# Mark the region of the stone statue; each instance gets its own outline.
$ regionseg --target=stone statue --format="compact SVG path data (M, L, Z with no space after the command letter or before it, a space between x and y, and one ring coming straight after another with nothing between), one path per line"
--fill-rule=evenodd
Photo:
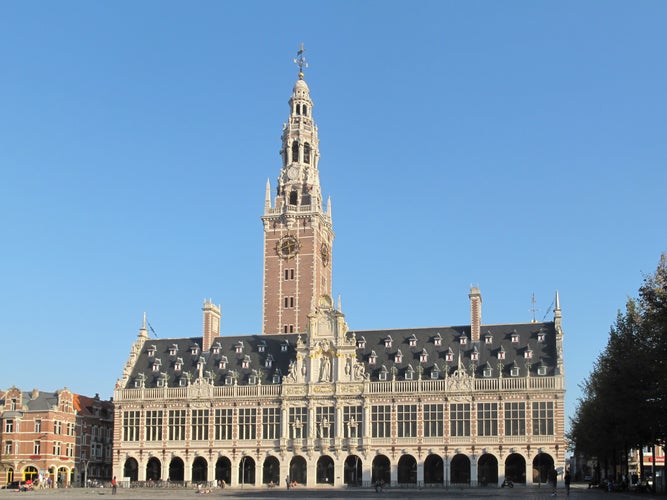
M323 355L320 361L320 375L319 382L329 382L331 379L331 365L329 356Z

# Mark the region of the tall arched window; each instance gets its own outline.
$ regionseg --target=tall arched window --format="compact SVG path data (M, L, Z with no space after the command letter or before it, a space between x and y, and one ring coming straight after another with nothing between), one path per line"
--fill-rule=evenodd
M303 114L304 116L308 116L308 109L306 104L304 104L303 107Z
M297 205L298 203L298 193L295 191L291 191L290 193L289 200L289 204L292 205Z
M305 143L304 146L304 162L308 164L310 163L310 160L311 148L309 143Z
M294 141L292 145L292 161L294 162L298 162L299 160L299 146L298 141Z
M301 106L300 104L296 104L296 114L299 115L301 114Z

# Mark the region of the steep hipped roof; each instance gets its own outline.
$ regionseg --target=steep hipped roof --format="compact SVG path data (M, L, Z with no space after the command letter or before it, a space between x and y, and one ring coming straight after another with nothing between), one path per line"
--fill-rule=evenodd
M530 368L530 376L557 374L556 334L553 322L500 325L482 325L480 341L471 342L470 326L352 331L347 333L357 338L357 360L363 364L371 381L378 381L383 370L400 380L405 379L407 372L420 373L425 378L442 378L461 366L469 373L478 377L489 376L510 376L511 367L519 367L519 376L526 376ZM226 336L215 338L210 351L201 352L201 338L147 339L134 365L127 384L128 388L144 386L149 388L158 386L158 379L170 387L187 385L199 376L201 362L201 374L215 385L225 385L233 374L236 383L243 386L252 383L270 384L280 383L289 370L290 362L295 359L298 334ZM402 356L396 358L399 348Z

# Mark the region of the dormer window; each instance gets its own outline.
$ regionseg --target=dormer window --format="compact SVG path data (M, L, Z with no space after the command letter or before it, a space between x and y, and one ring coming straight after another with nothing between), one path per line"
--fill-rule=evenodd
M177 358L177 359L174 365L174 369L175 371L179 371L182 370L183 361L182 358Z
M270 354L269 354L266 359L265 362L265 367L269 368L272 367L273 361L274 360L272 355Z
M152 365L152 370L155 372L159 372L161 365L161 360L159 359L155 359Z
M386 381L387 379L388 371L385 365L382 365L378 376L380 381Z
M518 343L519 341L519 335L515 330L511 335L511 342L514 343Z
M228 360L226 356L222 356L218 363L219 370L220 369L226 369Z
M234 377L231 375L227 375L225 378L225 385L233 385L234 381Z
M366 345L366 340L363 336L357 339L357 348L360 349L365 349Z
M287 352L289 347L289 343L286 339L281 345L281 352Z
M401 350L399 349L395 355L394 358L394 362L396 363L400 363L402 362L402 358L403 356Z
M179 382L178 382L180 387L185 387L187 384L187 379L185 377L181 377L180 379L179 377Z
M474 361L478 361L479 357L479 353L476 346L473 349L472 353L471 351L471 360Z
M145 379L145 375L143 373L139 373L135 380L135 388L140 388L144 386Z
M459 341L460 345L466 345L468 340L468 337L464 334L463 334L459 337Z
M235 351L238 355L239 354L243 352L243 348L244 346L242 341L240 341L236 344L235 345Z
M250 357L249 355L245 355L243 360L242 363L242 368L246 369L249 368L250 364Z
M545 341L545 339L546 335L544 331L540 330L537 335L537 341L541 343Z
M414 370L411 365L408 365L408 366L405 372L405 380L413 380L414 376Z
M547 367L542 361L538 367L537 372L537 373L539 376L543 376L547 375Z
M532 359L533 355L533 353L532 349L528 348L524 353L524 358L527 359Z
M501 346L500 350L498 352L498 359L501 360L505 360L506 354L506 353L503 347Z
M420 363L426 363L428 360L428 353L424 347L420 355Z
M440 346L442 345L442 338L439 332L437 332L434 338L434 345L439 347Z
M385 348L391 348L392 346L393 340L391 336L389 334L384 340Z
M258 352L263 353L264 353L266 348L266 344L267 343L263 342L258 345Z
M408 338L410 347L416 347L417 345L417 338L413 333L409 339Z
M157 350L155 345L153 345L149 347L147 351L148 357L151 358L155 356L156 350Z
M483 371L483 377L488 378L492 377L492 368L489 362L488 361Z
M204 365L204 359L202 359L200 358L197 362L197 370L199 370L203 369Z
M375 365L377 361L377 356L374 350L372 350L370 355L369 358L369 364L371 365Z
M518 365L515 364L511 367L510 371L510 375L513 377L518 377L520 374L520 370Z
M218 342L217 342L212 346L211 350L214 355L218 355L220 353L221 347L220 343Z
M257 382L258 378L256 373L254 371L250 376L249 374L248 381L249 385L257 385Z
M158 376L157 383L157 387L165 387L167 384L168 377L167 374L163 373L162 373Z
M272 377L272 383L275 384L280 384L281 382L282 374L280 370L279 369L275 371Z
M439 379L440 377L440 371L437 365L434 365L434 366L431 372L431 378L434 379Z
M176 356L178 352L178 347L176 344L172 344L169 348L169 355L172 356Z
M493 336L490 331L484 336L485 342L485 344L492 344L493 342Z
M450 347L445 355L445 358L447 362L452 362L453 360L453 352L451 348Z

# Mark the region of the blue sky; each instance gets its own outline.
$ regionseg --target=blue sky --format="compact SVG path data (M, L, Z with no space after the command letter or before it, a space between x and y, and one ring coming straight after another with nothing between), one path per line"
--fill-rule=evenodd
M291 59L304 41L310 66L306 73L320 135L320 173L324 194L332 198L334 222L334 295L340 294L349 326L355 330L469 324L468 290L473 283L482 289L484 323L524 322L531 320L531 295L535 293L538 320L553 318L549 307L559 289L564 321L568 414L572 414L581 383L604 345L617 311L655 268L666 244L667 126L666 3L653 1L289 2L24 2L0 4L0 223L0 332L4 362L0 363L0 387L52 390L65 386L81 394L111 396L145 312L159 337L200 336L203 298L223 305L222 334L258 334L261 322L262 213L266 178L275 182L280 166L280 136L297 70Z

